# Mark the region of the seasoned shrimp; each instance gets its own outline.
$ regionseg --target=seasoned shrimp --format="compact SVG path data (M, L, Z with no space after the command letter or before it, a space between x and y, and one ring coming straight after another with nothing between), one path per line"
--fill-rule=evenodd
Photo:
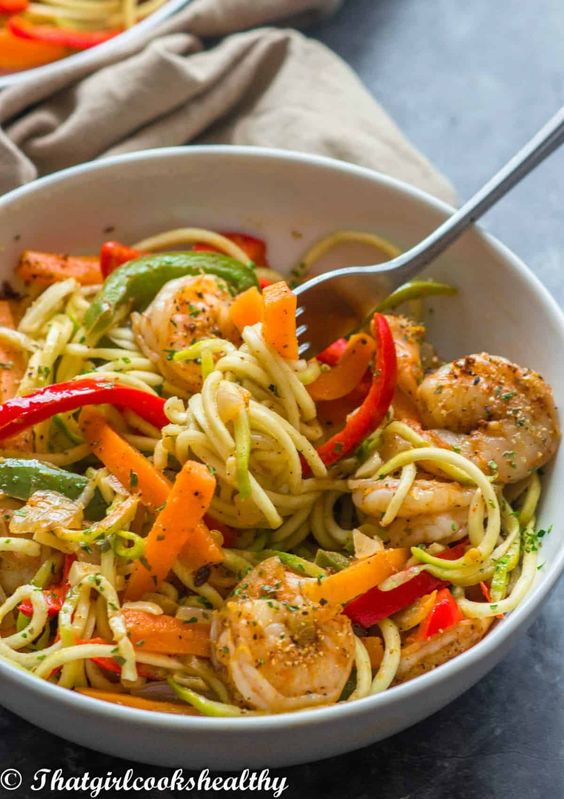
M404 396L411 400L412 408L404 401L393 402L397 418L401 418L436 445L455 448L489 474L495 464L498 482L510 483L519 481L549 461L555 453L559 439L559 428L551 389L536 372L512 363L504 358L485 353L467 356L433 370L424 376L422 357L424 327L400 316L387 316L395 342L398 361L398 401ZM398 441L390 443L401 449ZM420 428L416 416L422 423Z
M395 680L396 684L412 679L425 673L450 660L473 646L481 640L491 625L492 619L466 619L434 636L427 641L410 644L402 649L400 662Z
M504 358L483 353L478 355L470 355L443 366L425 377L417 392L417 404L423 423L442 444L450 445L487 472L495 468L499 482L510 483L519 481L549 461L556 451L560 434L554 401L551 389L538 373L512 363Z
M412 401L416 401L418 388L424 377L421 356L421 343L425 333L425 327L403 316L386 315L386 319L389 325L395 343L397 362L397 388Z
M272 712L285 712L307 707L329 704L338 701L351 671L354 659L354 637L349 619L340 613L340 607L313 603L301 595L300 586L304 579L286 570L278 559L274 557L263 562L246 576L214 620L211 633L214 663L225 676L237 700L249 707Z
M204 338L219 337L238 343L240 339L236 328L231 321L229 311L232 299L223 281L209 275L199 275L180 278L168 282L160 291L145 311L140 314L133 314L133 330L139 346L149 359L155 363L166 378L185 387L188 391L195 393L201 389L202 379L200 366L193 361L177 362L170 359L171 352L179 351Z
M468 525L468 508L463 508L437 514L425 514L413 517L397 517L386 529L390 545L394 547L409 547L421 544L429 544L433 543L450 544L463 538L467 535Z
M475 489L462 486L455 482L445 482L423 479L417 479L411 487L399 510L397 515L403 517L410 517L425 514L437 514L459 508L466 508L470 505ZM368 480L357 482L358 487L353 494L353 500L357 507L367 515L375 517L385 512L399 485L399 480L394 478L387 478L376 481Z
M436 480L416 479L401 506L394 521L386 529L391 546L412 546L423 543L427 544L435 542L449 543L465 536L467 530L468 510L475 490L453 482L443 482ZM370 480L364 481L367 485L357 487L353 493L353 500L356 506L369 517L377 519L386 511L400 482L392 477L374 482Z

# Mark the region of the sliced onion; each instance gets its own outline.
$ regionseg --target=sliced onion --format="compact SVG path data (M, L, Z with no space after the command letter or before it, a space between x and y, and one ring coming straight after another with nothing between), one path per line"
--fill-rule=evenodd
M198 622L202 622L209 623L211 619L211 611L201 608L189 606L180 606L176 612L176 616L179 620L187 622L194 619Z
M419 566L416 566L405 569L392 575L381 583L378 587L380 591L390 591L402 585L412 579L419 574L426 568L423 564Z

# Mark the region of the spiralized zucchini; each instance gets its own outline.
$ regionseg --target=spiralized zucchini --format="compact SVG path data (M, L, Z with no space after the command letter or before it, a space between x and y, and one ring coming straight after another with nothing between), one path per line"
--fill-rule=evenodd
M327 703L323 690L296 687L291 672L285 687L270 670L315 664L303 680L315 676L316 658L338 627L335 667L336 701L355 701L381 692L478 642L493 622L516 608L533 585L539 566L540 531L535 530L542 483L536 470L506 486L495 468L484 469L400 411L395 399L360 445L328 468L318 449L336 424L328 412L360 387L316 404L308 389L329 367L320 360L284 359L269 339L266 318L229 335L211 324L209 334L186 339L178 349L154 352L140 333L125 301L105 331L92 331L84 319L100 289L69 278L53 283L27 302L16 330L0 327L0 345L20 354L24 365L18 392L21 397L41 387L90 375L143 391L143 401L162 395L167 425L146 420L139 408L104 407L105 420L122 439L148 459L135 462L159 470L166 496L179 470L189 461L215 480L215 495L198 522L210 556L198 561L188 542L174 549L164 529L160 538L174 551L161 574L150 561L156 517L164 518L167 504L148 500L136 474L111 470L93 456L104 458L76 411L65 410L34 426L24 447L18 439L3 441L0 459L7 458L58 474L50 465L66 468L67 481L56 489L10 492L3 483L0 547L0 658L67 689L98 691L187 703L200 715L235 718L267 712L269 700L280 713ZM32 14L52 21L72 20L84 30L109 25L129 26L159 6L157 0L122 3L112 0L48 0L31 5ZM199 228L183 227L141 240L134 246L145 253L203 244L240 261L255 281L243 240ZM376 234L345 230L326 236L306 253L292 275L298 280L336 245L367 244L381 260L395 257L401 250ZM433 588L384 616L353 626L345 617L358 595L398 596L413 580ZM446 534L432 521L444 511L407 512L422 482L452 489L464 497ZM384 302L385 311L427 296L454 293L450 286L422 280L402 287ZM425 639L424 628L447 584L456 621ZM375 491L386 486L386 504L376 513L363 500L363 492ZM147 569L149 589L130 597L129 589L140 568ZM194 393L178 371L164 369L169 363L177 370L192 368L202 388ZM372 575L361 588L346 586L354 570ZM338 600L322 593L338 581L348 589ZM394 555L396 565L380 573L374 564ZM134 625L139 619L147 625L149 645ZM70 472L81 485L65 495ZM277 280L277 273L262 266L262 278ZM280 580L258 579L276 567ZM266 641L266 656L255 656L254 647ZM282 629L282 658L273 634ZM149 312L139 299L134 318ZM187 326L202 313L191 307ZM186 643L205 636L200 650ZM248 626L239 620L254 606ZM178 324L174 307L165 321ZM371 381L363 361L364 387ZM430 540L420 532L432 528Z

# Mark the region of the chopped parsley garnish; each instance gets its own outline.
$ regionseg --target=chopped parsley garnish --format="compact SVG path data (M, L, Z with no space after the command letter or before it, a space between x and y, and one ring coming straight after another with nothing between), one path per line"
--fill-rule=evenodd
M523 531L522 538L523 545L525 552L538 552L541 543L541 539L550 533L552 529L551 525L547 530L541 529L537 531L532 531L528 529Z

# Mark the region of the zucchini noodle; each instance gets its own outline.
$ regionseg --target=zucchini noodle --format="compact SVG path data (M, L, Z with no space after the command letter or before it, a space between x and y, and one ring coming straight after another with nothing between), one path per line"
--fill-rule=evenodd
M378 472L378 476L384 476L393 472L402 467L422 460L433 462L442 468L444 464L456 467L477 485L485 501L487 517L487 523L479 544L471 549L461 558L449 561L445 561L431 555L417 548L413 549L413 555L431 566L435 566L447 570L456 569L461 566L474 565L488 557L492 553L500 531L500 512L498 499L491 483L479 468L466 458L459 454L435 447L428 447L422 452L419 448L400 453L382 466Z
M401 250L389 241L375 234L351 230L344 230L331 233L314 244L302 257L292 271L292 275L295 279L305 277L314 264L330 251L341 245L353 243L367 245L377 250L384 256L383 260L390 260L401 254Z
M399 631L396 624L388 618L379 622L378 624L384 640L384 655L380 666L372 682L370 690L370 694L375 694L385 690L392 684L399 666L401 654L401 640Z
M372 670L369 655L361 639L355 636L355 656L356 684L355 688L346 701L352 701L370 695L372 683Z
M412 486L416 476L416 468L413 463L409 463L403 467L397 489L380 523L384 527L392 523L396 517L409 491Z
M252 263L244 250L223 235L209 230L198 228L181 228L141 240L134 245L135 249L152 252L157 251L162 251L182 245L198 243L204 243L213 247L243 263L248 264Z

